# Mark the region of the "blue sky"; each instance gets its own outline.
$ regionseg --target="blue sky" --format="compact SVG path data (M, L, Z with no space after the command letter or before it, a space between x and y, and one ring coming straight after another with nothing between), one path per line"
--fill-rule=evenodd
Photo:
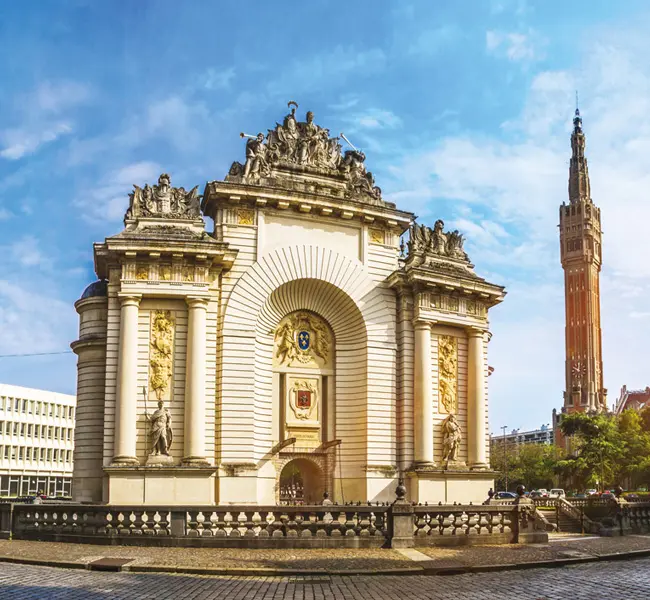
M93 278L92 243L119 231L131 185L154 181L161 171L171 172L173 183L188 188L225 175L232 160L244 157L239 132L265 131L285 114L288 99L315 113L318 124L345 134L368 154L367 163L386 195L430 225L438 218L467 234L467 249L480 274L508 288L507 300L493 311L490 362L491 427L530 428L549 422L552 408L561 406L563 386L563 290L557 238L558 207L566 198L570 130L575 88L580 90L594 201L602 208L605 265L601 279L605 382L613 403L622 385L644 387L650 383L646 342L650 335L650 271L647 226L650 221L650 69L648 65L650 8L643 2L516 0L393 2L212 2L59 0L4 4L0 8L0 296L0 354L63 351L77 335L77 317L72 304ZM0 359L0 381L75 393L75 355Z

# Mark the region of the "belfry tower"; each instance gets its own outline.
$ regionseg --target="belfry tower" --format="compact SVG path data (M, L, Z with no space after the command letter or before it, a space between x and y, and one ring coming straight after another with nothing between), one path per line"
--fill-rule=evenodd
M579 109L576 108L571 139L572 152L569 175L569 204L563 203L559 211L561 262L565 275L565 343L566 349L564 407L563 412L603 412L607 406L607 391L603 386L602 345L601 337L599 277L602 259L601 250L602 235L600 210L591 200L587 160L585 156L585 141Z

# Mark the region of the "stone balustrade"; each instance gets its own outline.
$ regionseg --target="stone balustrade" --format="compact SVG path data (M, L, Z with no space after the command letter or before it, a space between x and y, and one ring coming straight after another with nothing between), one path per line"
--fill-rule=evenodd
M453 505L417 506L405 502L397 505L265 506L239 505L196 507L153 507L64 504L0 504L0 536L16 539L100 544L269 548L361 548L396 547L395 540L398 535L401 547L435 545L515 543L520 533L531 528L534 512L518 506Z

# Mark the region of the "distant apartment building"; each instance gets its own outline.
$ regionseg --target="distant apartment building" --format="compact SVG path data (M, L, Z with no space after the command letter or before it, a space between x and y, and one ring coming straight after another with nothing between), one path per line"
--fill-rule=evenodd
M20 496L42 492L50 496L70 496L71 490L76 396L4 384L0 384L0 497Z
M549 425L542 425L539 429L528 431L522 431L515 429L505 435L501 434L493 434L491 437L491 444L492 448L498 448L505 444L509 446L517 446L529 444L544 444L548 445L553 444L554 440L553 428Z
M621 390L619 397L614 407L614 413L617 415L628 409L639 411L647 406L650 406L650 387L640 390L628 390L626 385L624 385Z

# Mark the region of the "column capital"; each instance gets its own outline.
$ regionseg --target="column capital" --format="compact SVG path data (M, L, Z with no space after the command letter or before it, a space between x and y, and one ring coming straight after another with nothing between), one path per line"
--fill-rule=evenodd
M468 337L481 337L490 332L485 328L474 326L469 326L465 328Z
M122 292L118 292L118 298L122 306L126 306L130 305L139 306L142 299L142 294L135 294Z
M430 328L438 322L434 320L432 320L428 321L420 319L421 318L417 318L413 320L413 324L414 328L419 329L432 329Z
M209 298L205 297L201 297L189 296L185 299L189 308L194 308L205 309L207 310Z

